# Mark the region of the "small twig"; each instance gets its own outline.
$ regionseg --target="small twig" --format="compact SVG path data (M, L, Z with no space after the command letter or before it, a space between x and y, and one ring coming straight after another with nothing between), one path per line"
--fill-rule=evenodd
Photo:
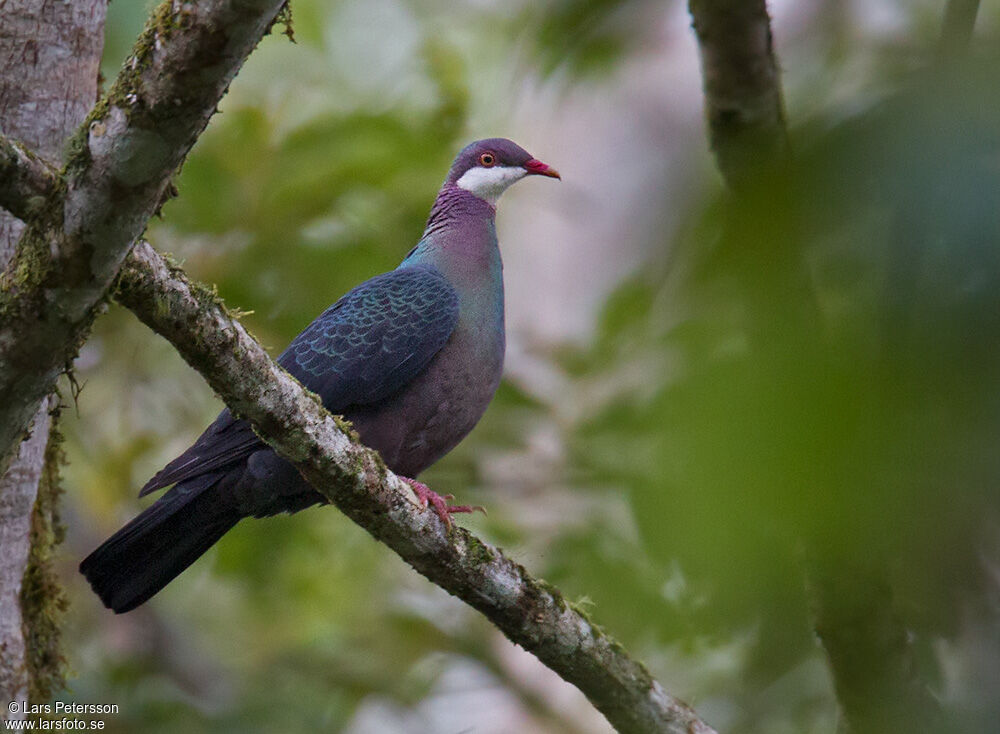
M0 134L0 208L4 208L19 219L26 220L40 209L45 200L55 192L59 180L57 171L19 143Z

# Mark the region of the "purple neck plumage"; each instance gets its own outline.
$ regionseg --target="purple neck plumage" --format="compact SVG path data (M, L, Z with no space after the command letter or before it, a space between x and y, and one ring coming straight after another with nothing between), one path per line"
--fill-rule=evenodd
M492 222L495 216L496 210L491 204L451 182L446 182L442 187L431 210L423 236L425 238L447 227L463 224L469 220L477 220L487 219Z
M444 183L432 208L424 233L419 243L401 265L428 264L435 266L458 288L480 288L484 280L499 280L502 268L495 229L495 208L487 202L452 183Z
M440 191L430 214L425 232L418 244L399 267L403 268L418 265L430 265L439 270L455 288L460 300L460 324L482 328L503 335L503 295L502 264L495 227L495 208L486 201L451 183L446 183Z

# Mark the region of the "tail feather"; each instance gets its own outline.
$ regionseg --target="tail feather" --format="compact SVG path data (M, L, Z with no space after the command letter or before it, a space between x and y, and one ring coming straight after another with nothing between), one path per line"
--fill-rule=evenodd
M177 486L127 524L81 562L80 570L105 605L117 613L128 612L148 600L202 555L242 518L240 513L222 498L217 490L218 475L207 475Z

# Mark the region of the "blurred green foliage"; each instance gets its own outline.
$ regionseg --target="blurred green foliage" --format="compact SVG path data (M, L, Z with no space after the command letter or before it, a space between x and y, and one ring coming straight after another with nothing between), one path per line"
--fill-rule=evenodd
M933 648L974 617L995 615L996 582L986 555L997 539L1000 420L1000 104L996 61L914 72L881 102L846 121L803 136L792 169L758 171L758 185L741 199L720 197L697 215L662 267L630 284L609 304L593 362L611 380L622 356L666 355L679 369L654 377L636 395L618 394L575 437L574 464L591 467L599 479L627 486L646 551L662 562L677 562L709 601L681 627L666 614L661 630L669 635L729 635L737 621L759 627L749 671L773 680L815 649L804 583L810 555L843 570L880 568L892 582L895 609L924 651L925 678L943 684ZM985 731L998 714L997 691L983 682L979 693L949 691L967 707L961 716L971 731ZM764 732L761 722L748 719L743 726Z
M791 92L812 115L793 132L797 158L791 170L758 172L758 184L739 202L691 173L696 203L677 232L665 235L652 212L623 235L651 256L606 302L589 345L545 344L535 354L562 378L552 393L526 378L505 382L479 428L423 479L491 510L464 522L559 587L647 662L668 690L686 698L719 729L731 732L834 732L838 723L833 688L814 634L805 581L807 558L885 569L895 588L897 609L918 642L924 674L972 732L1000 719L1000 698L990 681L1000 658L974 652L1000 648L984 558L996 563L1000 304L1000 101L996 63L930 70L928 5L905 9L912 47L876 47L869 77L825 104L816 84ZM152 602L124 618L105 613L73 570L76 561L139 509L134 492L153 472L186 447L220 408L203 381L129 315L114 307L81 353L78 417L68 425L68 581L72 594L69 695L81 701L119 703L123 713L106 721L112 731L491 731L480 694L497 690L528 731L601 731L552 702L553 683L521 674L500 635L329 508L242 525ZM192 276L212 283L274 354L331 301L360 281L395 266L420 233L433 195L485 98L510 104L509 94L483 91L496 61L564 86L595 71L609 75L665 13L655 4L564 1L476 8L429 2L294 1L295 46L278 34L262 42L176 180L180 194L149 229L153 244L182 258ZM106 74L110 78L145 16L141 2L110 4ZM853 55L845 20L802 41L838 50L797 79L834 77Z
M524 23L535 28L531 41L543 72L549 74L558 71L567 71L574 75L607 72L641 34L643 22L656 14L650 12L654 4L644 0L555 0L551 2L529 5L524 15Z

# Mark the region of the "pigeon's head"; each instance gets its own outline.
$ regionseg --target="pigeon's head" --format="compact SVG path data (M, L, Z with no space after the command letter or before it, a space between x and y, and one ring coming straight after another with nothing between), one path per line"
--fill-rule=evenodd
M474 142L464 148L456 158L450 170L447 182L455 185L494 205L502 194L509 186L528 175L541 175L559 179L559 172L531 156L528 152L510 140L502 138L491 138Z

